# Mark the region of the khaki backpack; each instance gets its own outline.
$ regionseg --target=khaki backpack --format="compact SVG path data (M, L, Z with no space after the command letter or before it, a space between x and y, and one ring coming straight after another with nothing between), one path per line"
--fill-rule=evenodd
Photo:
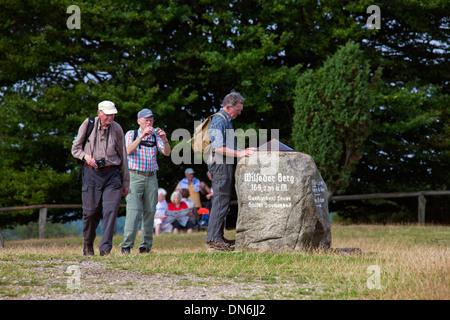
M208 130L211 119L216 115L220 115L226 120L225 116L220 113L216 113L207 117L205 121L203 121L200 125L195 128L194 132L194 136L188 142L192 142L192 149L195 153L199 153L204 154L205 152L209 152L211 142L210 137Z

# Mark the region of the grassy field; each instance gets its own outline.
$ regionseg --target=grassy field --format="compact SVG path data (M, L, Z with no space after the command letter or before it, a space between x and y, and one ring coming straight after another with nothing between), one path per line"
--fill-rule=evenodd
M415 299L448 300L450 296L450 254L450 226L387 225L346 225L332 224L332 248L360 248L363 254L334 251L290 254L275 254L251 252L208 252L204 245L206 234L202 232L193 234L155 236L152 254L140 255L135 251L129 256L121 255L118 245L123 238L115 237L112 255L100 257L97 249L95 257L83 257L82 252L82 238L68 238L14 241L7 242L0 252L0 299L17 299L45 285L44 275L37 271L37 266L51 269L62 264L66 265L89 261L100 263L105 272L123 270L145 274L184 275L193 275L197 277L214 277L225 282L236 282L250 284L254 282L279 285L273 291L266 289L247 298L252 299L391 299L406 300ZM57 287L64 293L66 284L63 280ZM226 237L234 238L234 231L227 231Z

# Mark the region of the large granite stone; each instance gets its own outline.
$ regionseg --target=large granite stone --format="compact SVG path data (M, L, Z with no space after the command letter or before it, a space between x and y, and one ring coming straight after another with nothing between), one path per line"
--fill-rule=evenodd
M328 194L327 188L311 156L293 150L282 145L276 152L269 148L261 148L254 155L242 159L238 162L235 175L239 209L236 230L236 250L240 251L249 250L280 252L304 251L314 249L329 249L331 245L331 232L327 198Z

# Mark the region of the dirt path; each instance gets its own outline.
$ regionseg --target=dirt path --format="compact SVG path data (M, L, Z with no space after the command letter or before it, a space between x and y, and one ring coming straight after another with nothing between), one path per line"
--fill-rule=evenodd
M0 299L13 300L17 299L22 300L147 300L208 300L241 299L289 299L289 293L295 290L309 291L309 286L305 285L300 288L298 284L284 283L267 283L260 281L246 282L242 279L235 279L212 277L200 277L193 275L156 274L142 274L137 272L117 270L106 270L101 262L83 261L78 264L56 263L52 261L38 261L31 269L33 274L32 279L26 279L10 284L19 295L15 296L0 295Z

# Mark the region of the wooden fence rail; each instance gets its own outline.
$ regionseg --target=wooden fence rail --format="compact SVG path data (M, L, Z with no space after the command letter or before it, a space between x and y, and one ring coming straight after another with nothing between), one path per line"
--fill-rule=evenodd
M402 192L396 193L385 193L367 194L351 195L333 196L328 200L333 201L363 200L375 199L391 198L414 197L418 197L418 224L425 224L425 214L426 200L425 196L437 196L450 195L450 191L444 190L446 191L426 191L410 192L406 193ZM75 209L83 208L81 204L43 204L41 205L34 205L18 207L10 207L0 208L0 212L24 210L32 210L39 209L39 238L45 238L45 227L47 220L47 209L66 209L70 208ZM121 204L120 207L125 207L125 204ZM238 202L233 202L235 206ZM3 236L2 239L2 248L3 246ZM0 230L0 238L1 236L1 228Z
M78 209L82 208L82 204L42 204L40 205L34 205L18 207L10 207L0 208L0 212L11 211L28 210L32 210L39 209L39 238L41 239L45 238L45 227L47 220L47 209ZM120 207L125 207L125 204L121 204ZM1 235L1 228L0 230L0 237ZM1 240L3 241L3 236ZM3 242L2 246L3 248Z
M379 199L386 198L418 197L418 224L425 224L425 214L426 200L425 196L435 196L450 195L450 191L445 190L443 191L423 191L403 193L404 192L394 193L385 193L369 194L351 195L335 196L331 197L331 201L359 200Z

